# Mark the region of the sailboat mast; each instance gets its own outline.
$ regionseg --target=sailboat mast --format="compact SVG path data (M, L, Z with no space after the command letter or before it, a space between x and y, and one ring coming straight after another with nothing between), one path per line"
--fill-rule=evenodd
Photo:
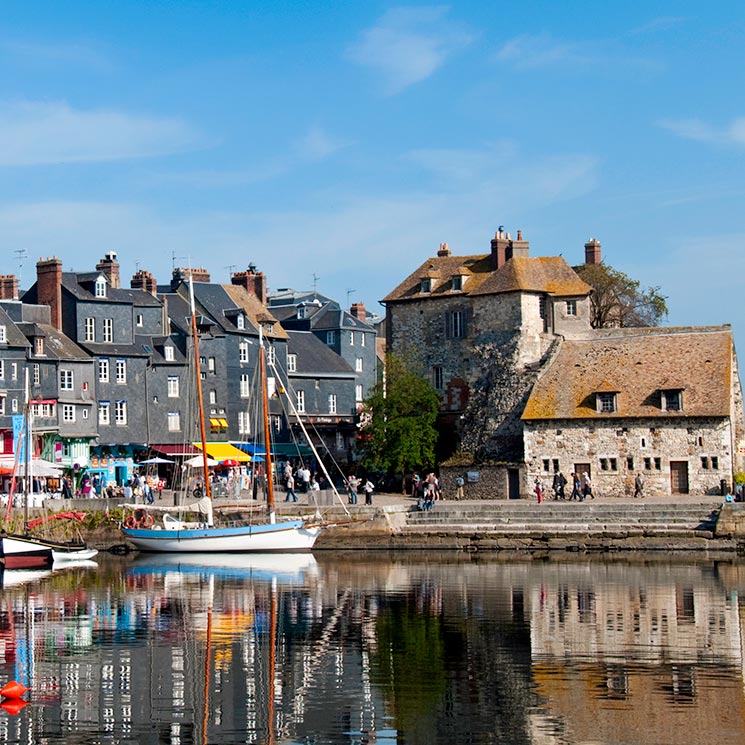
M207 461L206 433L203 401L202 396L201 374L199 356L199 350L194 293L193 286L193 278L190 271L189 282L190 310L191 310L191 325L193 341L194 357L198 411L202 452L204 484L204 493L206 497L211 498L211 494L209 472Z
M263 339L263 335L260 326L259 333L259 368L262 398L262 406L264 433L265 449L266 453L265 457L267 486L267 503L270 514L273 514L274 508L274 494L273 471L271 452L271 443L269 419L267 384L267 377L265 353Z
M28 368L25 369L25 409L24 413L25 417L24 425L26 437L24 455L25 462L24 499L24 532L28 531L29 509L29 498L31 475L30 471L32 439L31 434L31 415L30 396L29 373Z

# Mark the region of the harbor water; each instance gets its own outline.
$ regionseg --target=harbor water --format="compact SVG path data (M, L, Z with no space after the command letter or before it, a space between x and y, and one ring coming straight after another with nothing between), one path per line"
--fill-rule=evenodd
M745 563L733 557L718 561L701 557L634 554L621 557L557 554L547 558L501 554L321 552L314 554L224 557L144 555L133 557L98 556L96 560L45 572L5 571L0 609L0 686L14 679L31 689L21 701L5 700L0 709L0 743L367 743L448 744L506 743L541 745L552 743L721 745L745 742L742 594L745 590Z

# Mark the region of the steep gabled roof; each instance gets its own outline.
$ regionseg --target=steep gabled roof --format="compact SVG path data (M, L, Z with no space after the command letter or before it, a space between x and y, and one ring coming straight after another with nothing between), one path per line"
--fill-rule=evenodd
M81 347L66 335L49 324L39 323L19 323L19 329L29 338L40 336L44 338L44 358L64 360L92 360L91 356Z
M5 326L6 341L3 345L4 348L15 347L27 348L30 344L27 339L8 314L1 306L0 308L0 325Z
M562 342L559 351L534 386L522 416L523 420L599 419L635 417L724 417L730 416L733 349L732 331L728 326L712 327L631 328L597 331L587 340ZM684 390L682 411L665 411L661 409L660 390ZM616 412L596 412L595 394L599 392L616 392ZM673 385L670 378L670 370L677 371Z
M274 324L273 332L265 332L265 335L270 338L281 339L287 339L287 333L281 326L275 315L270 310L266 308L256 296L249 292L242 286L229 284L231 285L223 285L223 289L239 309L240 308L244 312L248 320L257 331L260 324L269 321Z
M459 295L470 296L522 291L547 293L563 297L587 296L592 288L580 278L562 257L517 257L510 259L498 270L492 270L490 254L469 256L439 256L430 258L381 301L387 303L399 301ZM430 292L421 292L421 281L424 277L432 280ZM453 277L465 277L460 290L454 288Z
M311 331L289 331L288 354L296 354L297 360L296 372L289 375L331 375L353 378L357 375L349 364L315 336Z

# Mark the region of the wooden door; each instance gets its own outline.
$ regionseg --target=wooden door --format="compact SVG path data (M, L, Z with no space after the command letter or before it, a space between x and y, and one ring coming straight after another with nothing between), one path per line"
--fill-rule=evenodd
M508 499L520 499L520 486L519 469L510 468L508 471Z
M592 476L590 463L574 463L574 472L580 476L580 479L582 479L582 475L586 472L592 481Z
M688 469L688 463L685 461L670 461L670 468L671 490L672 494L686 494L689 492Z

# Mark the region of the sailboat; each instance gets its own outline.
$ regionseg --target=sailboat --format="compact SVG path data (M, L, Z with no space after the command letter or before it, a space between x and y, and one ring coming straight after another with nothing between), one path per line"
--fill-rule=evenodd
M311 550L323 526L320 522L311 523L301 519L277 521L274 506L274 487L272 473L271 447L266 446L267 499L267 518L259 523L233 523L226 525L216 524L210 488L209 467L206 457L202 459L204 494L200 499L189 504L170 507L134 504L123 506L134 510L121 528L127 540L141 551L158 552L232 553L237 552L298 552ZM199 345L193 284L191 278L189 286L192 340L200 434L203 454L207 452L205 421L199 366ZM266 363L263 335L260 328L259 345L259 372L261 384L263 425L265 442L270 443Z
M22 442L24 455L23 472L23 533L3 533L0 537L0 548L6 569L26 569L50 567L57 561L76 559L89 559L96 555L97 551L89 548L83 541L67 541L63 542L50 540L32 533L29 526L29 503L32 492L32 414L28 393L28 370L26 376L26 400L24 408L24 429L18 439L12 485L8 500L7 523L11 512Z

